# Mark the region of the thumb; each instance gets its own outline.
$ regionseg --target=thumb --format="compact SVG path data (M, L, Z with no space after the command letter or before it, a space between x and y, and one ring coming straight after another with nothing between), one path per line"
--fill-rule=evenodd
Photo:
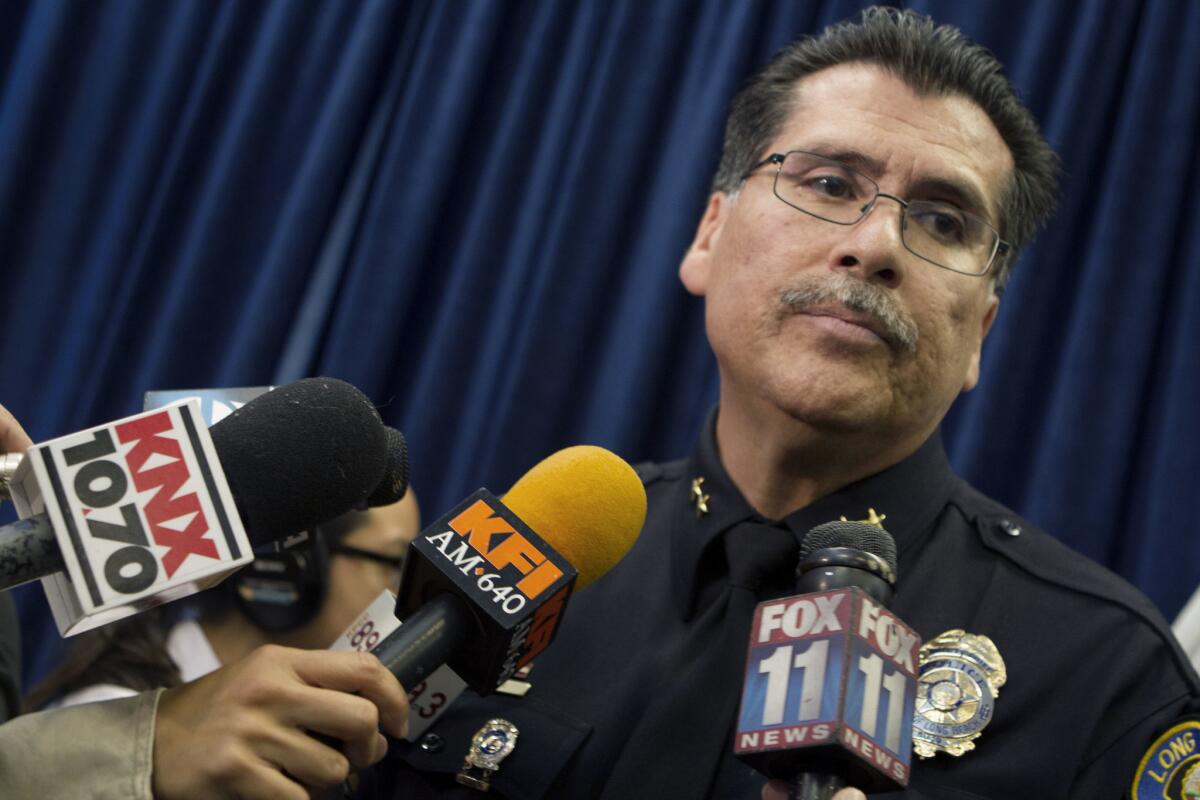
M861 790L851 787L847 787L837 792L831 800L866 800L866 796Z

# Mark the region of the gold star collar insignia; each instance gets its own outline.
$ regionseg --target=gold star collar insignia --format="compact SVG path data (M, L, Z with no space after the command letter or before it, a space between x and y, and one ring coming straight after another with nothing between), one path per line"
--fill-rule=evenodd
M709 511L707 503L711 496L704 493L701 487L705 479L702 477L697 477L692 480L690 494L691 502L695 508L697 518L703 517Z
M874 508L868 508L868 519L856 520L856 522L860 522L872 525L883 529L882 522L887 518L887 514L877 514ZM841 521L850 521L843 515L838 519ZM692 489L696 489L694 485Z

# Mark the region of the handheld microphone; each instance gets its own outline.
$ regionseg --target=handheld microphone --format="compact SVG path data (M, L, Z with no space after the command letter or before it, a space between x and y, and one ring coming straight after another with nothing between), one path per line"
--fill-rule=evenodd
M42 577L61 633L75 633L203 588L252 558L251 547L278 540L362 505L382 485L390 462L389 435L370 401L348 383L328 378L312 378L289 384L255 398L208 430L195 402L161 408L34 446L26 454L12 481L13 498L24 520L0 529L0 590Z
M755 612L734 746L735 755L763 774L789 782L789 797L798 800L827 800L839 789L850 784L866 791L890 791L907 786L911 762L911 742L920 640L915 632L887 610L895 582L896 549L890 534L878 526L860 522L830 522L811 529L802 542L796 596L760 603Z
M444 662L478 693L488 694L543 650L553 638L569 595L604 574L630 549L645 519L646 495L640 479L627 463L602 447L580 446L559 451L538 464L517 482L502 500L481 488L425 530L413 541L405 565L395 612L404 624L372 650L406 688L416 686Z
M366 499L366 506L371 507L390 505L404 498L409 484L409 473L408 454L406 440L400 431L390 426L384 426L387 439L386 462L382 477L377 486Z
M239 409L263 395L275 390L276 386L249 386L243 387L209 388L177 390L152 390L145 393L143 411L157 410L181 401L195 399L200 402L202 415L210 429L220 424ZM374 491L357 507L359 511L367 507L388 505L402 499L408 487L409 472L406 440L400 431L384 425L387 442L386 463L381 480ZM358 391L340 381L333 381L343 388L348 387L354 395ZM250 531L256 546L263 540ZM3 457L0 457L0 479L3 478Z

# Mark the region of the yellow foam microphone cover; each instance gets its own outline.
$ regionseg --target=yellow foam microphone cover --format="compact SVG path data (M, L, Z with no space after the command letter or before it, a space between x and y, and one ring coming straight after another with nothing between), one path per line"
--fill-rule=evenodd
M647 500L642 482L629 464L608 450L597 446L581 445L563 449L549 456L529 470L502 498L503 502L577 570L576 591L604 574L621 559L634 543L644 523Z

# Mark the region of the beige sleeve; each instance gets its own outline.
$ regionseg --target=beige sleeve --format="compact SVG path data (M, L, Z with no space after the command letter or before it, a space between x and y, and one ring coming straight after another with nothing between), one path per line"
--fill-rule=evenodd
M0 798L48 798L87 797L96 800L152 800L151 777L156 706L162 690L155 690L120 699L86 704L20 716L0 726Z

